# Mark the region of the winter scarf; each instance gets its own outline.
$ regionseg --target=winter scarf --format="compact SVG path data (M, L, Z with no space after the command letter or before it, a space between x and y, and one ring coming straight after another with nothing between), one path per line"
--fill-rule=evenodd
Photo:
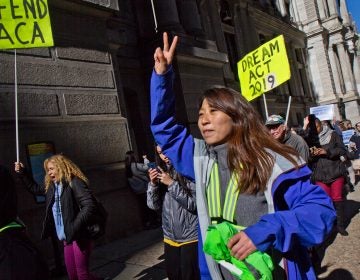
M318 136L319 136L319 142L321 146L325 145L329 143L331 139L331 137L333 130L330 129L327 125L323 125L322 127L322 131L320 132Z

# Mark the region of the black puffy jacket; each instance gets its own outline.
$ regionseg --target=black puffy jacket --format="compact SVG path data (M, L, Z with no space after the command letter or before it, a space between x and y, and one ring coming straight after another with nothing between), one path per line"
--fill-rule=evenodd
M77 177L73 177L71 181L71 187L68 182L62 181L63 189L60 199L65 234L66 236L66 242L70 243L70 242L84 238L89 238L89 234L86 227L91 224L94 219L96 209L96 202L89 188L86 183ZM46 193L45 192L44 186L39 185L25 174L19 174L18 176L23 182L28 191L36 195L46 195L46 208L44 220L43 222L42 239L49 237L53 234L55 234L55 225L52 211L52 207L55 201L55 196L54 194L55 188L53 184L51 185Z

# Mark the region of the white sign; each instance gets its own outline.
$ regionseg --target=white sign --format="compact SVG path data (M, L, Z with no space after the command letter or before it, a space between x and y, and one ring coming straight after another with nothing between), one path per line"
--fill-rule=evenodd
M333 120L334 116L334 104L329 104L331 105L326 105L314 107L310 107L310 114L314 114L318 119L322 121L325 120Z
M347 145L349 144L351 136L354 134L354 130L352 129L350 130L342 131L343 141L344 144Z

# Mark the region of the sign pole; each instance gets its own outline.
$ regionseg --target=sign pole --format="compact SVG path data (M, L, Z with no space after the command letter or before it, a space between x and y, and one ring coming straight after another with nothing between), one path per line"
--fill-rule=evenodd
M19 137L18 118L18 99L17 80L17 56L16 49L14 49L14 73L15 93L15 121L16 139L16 159L18 163L19 161Z
M266 115L266 119L269 117L268 112L266 99L265 94L261 95L263 96L264 106Z
M286 117L285 124L286 126L288 122L288 118L291 104L292 96L289 96L288 106L287 108Z
M158 33L158 25L156 16L154 4L153 0L151 0L152 11L153 13L155 28L155 32Z

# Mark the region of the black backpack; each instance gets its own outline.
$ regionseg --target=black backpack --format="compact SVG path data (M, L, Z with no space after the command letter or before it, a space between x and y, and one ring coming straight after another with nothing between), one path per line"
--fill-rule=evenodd
M106 230L106 225L108 217L108 213L102 203L92 194L91 193L92 198L96 205L96 211L94 216L90 225L87 226L87 231L92 239L97 239L104 235ZM81 212L81 208L78 202L76 203L78 204L80 210ZM72 187L70 182L70 187Z

